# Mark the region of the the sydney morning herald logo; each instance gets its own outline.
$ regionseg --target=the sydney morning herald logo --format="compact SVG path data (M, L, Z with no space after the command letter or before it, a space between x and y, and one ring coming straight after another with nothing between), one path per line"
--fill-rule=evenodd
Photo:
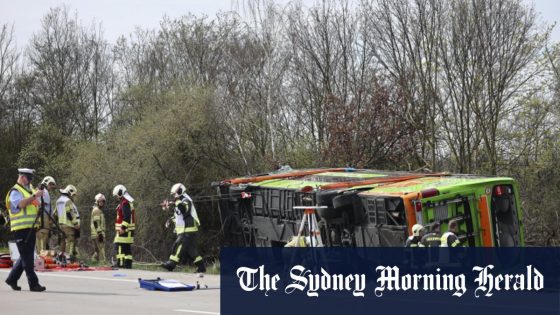
M322 292L350 292L355 297L364 297L369 293L367 286L368 281L365 274L331 274L321 267L316 273L300 265L295 265L290 269L288 281L283 281L279 274L267 274L263 264L257 268L239 267L236 272L240 288L247 292L258 291L268 296L274 292L289 294L303 292L310 297L319 297ZM437 291L450 292L453 297L462 297L467 291L466 274L443 274L441 268L435 268L434 273L417 274L401 273L398 266L376 266L375 270L377 277L375 281L376 285L371 291L374 296L379 298L383 297L386 291L404 292L409 291ZM543 289L544 283L544 278L541 272L531 265L527 265L520 273L512 274L493 274L494 265L482 266L473 266L472 271L476 277L474 281L475 288L473 293L475 297L492 297L495 292L504 291L539 291Z

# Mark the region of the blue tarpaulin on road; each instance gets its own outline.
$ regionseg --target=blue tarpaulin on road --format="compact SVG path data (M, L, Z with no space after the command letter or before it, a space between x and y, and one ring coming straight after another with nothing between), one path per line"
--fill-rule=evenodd
M145 289L155 291L153 290L162 291L192 291L195 287L195 286L187 284L182 283L176 280L167 280L157 278L159 279L139 279L140 288L144 288Z

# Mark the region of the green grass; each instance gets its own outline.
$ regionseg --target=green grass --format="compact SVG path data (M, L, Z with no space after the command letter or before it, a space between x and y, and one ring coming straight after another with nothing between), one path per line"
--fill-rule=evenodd
M159 263L133 262L133 269L139 270L154 271L167 271L161 267ZM191 265L178 265L173 272L194 273L196 272L196 267ZM207 274L220 274L220 264L217 260L212 263L207 265ZM92 267L105 266L110 266L110 262L100 263L94 260L83 260L85 264Z

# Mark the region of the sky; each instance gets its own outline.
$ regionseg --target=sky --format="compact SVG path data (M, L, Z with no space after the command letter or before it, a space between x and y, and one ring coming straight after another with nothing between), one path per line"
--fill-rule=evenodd
M241 7L244 0L92 0L0 0L0 25L7 24L14 26L15 37L17 46L21 48L27 45L33 34L39 31L41 27L41 18L48 12L51 7L66 5L70 8L70 12L77 12L79 20L85 25L90 25L94 21L101 24L107 41L114 43L119 36L131 34L137 26L149 29L157 28L163 16L167 16L171 18L177 18L190 12L198 16L203 15L213 17L220 11L229 11ZM533 3L540 16L541 22L551 24L560 20L560 0L525 0L529 4ZM551 41L560 43L560 24L553 31ZM304 5L309 6L313 4L315 0L300 0ZM279 4L284 5L290 2L290 0L276 0Z

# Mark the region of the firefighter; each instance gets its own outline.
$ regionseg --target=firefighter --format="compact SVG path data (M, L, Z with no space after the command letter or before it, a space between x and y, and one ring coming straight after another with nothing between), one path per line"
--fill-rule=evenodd
M43 195L40 202L40 206L42 209L41 223L41 227L37 233L37 251L40 255L41 251L49 250L49 236L52 224L51 219L53 215L51 201L49 192L56 188L56 183L53 177L49 176L46 176L41 183L40 187L43 191Z
M173 245L172 253L168 261L162 264L161 266L171 272L185 257L186 253L194 262L197 268L197 275L202 278L206 269L203 259L199 254L197 243L198 227L201 225L193 202L186 192L185 185L178 183L172 186L171 191L175 203L173 220L175 224L175 232L177 236L176 240ZM164 201L163 209L165 210L169 207Z
M421 244L425 247L439 247L441 242L440 237L441 239L440 230L440 226L439 222L435 222L431 224L431 232L423 236L421 240Z
M43 195L44 191L40 190L34 190L31 185L34 174L34 170L26 168L17 169L19 174L17 182L9 192L6 197L6 204L11 225L11 231L20 255L5 281L13 290L18 291L22 289L16 284L25 270L28 281L30 291L41 292L47 289L39 284L39 280L34 270L34 254L36 238L36 230L38 219L38 210L39 200Z
M455 247L462 246L462 243L457 236L456 233L458 233L458 221L456 220L451 220L448 224L448 231L442 235L440 240L441 244L440 246L443 247Z
M91 238L94 244L95 251L94 258L101 262L104 262L106 258L105 255L105 220L103 210L106 200L105 196L100 193L95 196L95 203L92 210L91 215Z
M414 224L412 228L412 235L407 238L405 245L405 247L424 247L422 243L421 244L421 240L424 234L424 227L420 224Z
M135 224L134 207L133 203L134 199L132 197L127 191L126 187L122 185L116 185L114 188L112 193L119 203L116 209L117 214L116 218L115 227L116 233L114 241L117 261L116 267L131 269L132 267L132 253L131 248L134 238Z
M61 194L57 201L57 212L58 222L64 234L60 241L60 253L59 258L62 262L66 262L66 254L68 254L71 261L75 261L77 255L76 246L76 239L79 238L80 224L80 217L76 206L74 203L74 198L77 193L76 187L72 185L68 185L63 189L58 190Z

